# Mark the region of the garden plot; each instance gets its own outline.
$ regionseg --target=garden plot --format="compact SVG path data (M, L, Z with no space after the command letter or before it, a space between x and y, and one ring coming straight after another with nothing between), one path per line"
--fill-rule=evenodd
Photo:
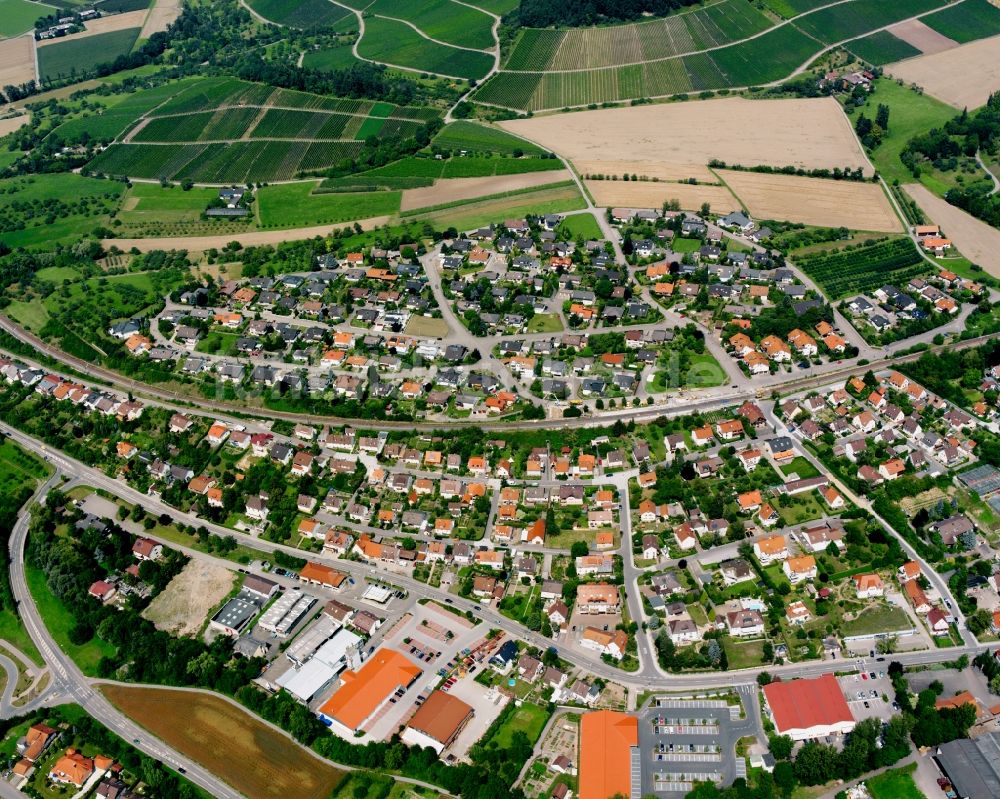
M234 580L234 574L227 568L215 565L200 559L193 559L184 568L150 604L142 615L153 623L157 628L178 636L195 634L201 629L209 612L230 593Z
M487 177L442 179L436 180L432 186L406 190L402 192L401 211L437 206L446 203L495 195L569 180L571 175L565 170Z
M754 218L794 222L827 227L845 227L849 229L882 232L902 232L902 226L879 184L784 175L725 170L718 173Z
M719 159L731 164L783 167L790 165L807 169L841 167L861 168L870 176L874 170L857 141L847 119L834 99L754 100L726 98L704 101L608 109L500 122L500 126L576 162L600 160L615 152L625 162L685 165Z
M919 86L928 94L959 109L967 108L971 110L985 104L991 94L1000 88L1000 35L972 42L945 51L910 59L885 66L885 71L894 77Z

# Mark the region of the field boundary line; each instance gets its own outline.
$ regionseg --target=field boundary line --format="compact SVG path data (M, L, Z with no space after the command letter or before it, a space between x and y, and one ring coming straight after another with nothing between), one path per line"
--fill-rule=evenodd
M99 689L103 685L123 687L128 689L157 690L168 692L192 692L210 696L222 701L252 717L262 724L267 726L323 764L348 772L373 770L339 763L323 756L310 747L303 744L293 737L290 733L259 715L231 697L222 693L198 687L171 686L146 683L131 683L107 679L90 679L90 685ZM445 796L453 796L447 790L435 784L397 774L393 772L374 769L379 773L385 774L395 780L436 791Z

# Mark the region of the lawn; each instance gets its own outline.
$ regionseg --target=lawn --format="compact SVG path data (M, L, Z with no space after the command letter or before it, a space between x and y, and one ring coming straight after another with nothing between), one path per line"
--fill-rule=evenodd
M901 183L914 181L912 175L900 160L899 156L908 141L914 136L940 126L956 115L955 109L925 94L920 94L887 78L877 81L876 90L872 95L871 107L863 109L867 116L873 116L876 104L886 104L890 107L889 130L881 145L871 153L871 159L876 169L889 184L898 179ZM853 127L856 116L861 111L857 111L849 118Z
M36 2L29 2L25 0L0 0L0 36L7 37L13 37L33 29L35 20L53 12L55 8Z
M97 665L102 657L114 657L116 652L114 647L96 637L84 645L76 646L69 641L69 632L76 622L76 614L53 595L47 583L43 572L26 564L25 569L28 588L37 606L45 626L61 649L73 660L86 675L93 677L97 676Z
M808 521L821 518L825 512L816 495L815 490L794 496L783 496L779 499L775 499L772 503L778 511L782 523L786 526L793 526Z
M43 665L43 661L34 643L28 634L21 620L10 610L0 610L0 638L8 642L30 658L33 662L40 666Z
M742 642L730 637L723 637L721 641L727 656L729 670L755 667L760 666L762 661L764 640L760 639Z
M100 689L112 704L171 746L200 764L251 799L280 799L291 795L305 799L327 799L344 777L344 773L238 706L213 694L176 689L155 689L103 684Z
M383 191L363 193L341 193L313 194L317 181L267 186L258 191L259 213L262 227L293 227L343 222L393 214L399 211L401 195L400 191Z
M506 748L511 745L514 732L524 732L532 746L540 735L549 716L548 710L540 706L525 702L511 713L495 732L488 742L495 742L499 748Z
M670 248L673 252L682 254L695 252L698 251L703 244L702 240L697 238L687 238L677 237L670 243Z
M881 604L864 611L857 617L851 620L841 620L840 631L843 636L851 636L867 634L896 632L902 630L910 629L912 625L910 619L904 611L897 607Z
M51 473L51 467L44 461L23 449L12 441L5 439L0 445L0 491L4 491L5 495L22 486L26 483L32 485L48 477Z
M71 37L52 45L37 48L39 71L43 79L51 79L63 76L82 76L101 64L113 62L118 56L128 53L132 48L140 32L140 28L132 28L75 39Z
M559 316L556 314L541 313L543 314L535 314L528 323L527 330L530 333L551 333L560 332L564 329Z
M172 223L198 221L210 202L217 197L217 190L209 188L193 188L187 191L175 186L167 188L157 184L137 183L127 190L118 217L125 223Z
M354 56L350 45L338 45L314 51L310 51L304 56L303 67L320 70L336 70L351 67L359 62Z
M408 320L404 332L408 335L440 338L448 335L449 331L448 323L443 320L444 319L414 315Z
M911 799L922 795L918 789L913 779L912 774L916 768L915 763L902 768L889 770L866 781L867 788L873 799Z
M798 479L806 479L818 476L819 472L807 459L801 456L798 456L788 463L781 465L780 470L787 477L793 474L797 475Z
M560 225L558 232L562 237L574 239L579 236L586 240L600 240L603 236L599 224L592 214L586 213L567 216Z

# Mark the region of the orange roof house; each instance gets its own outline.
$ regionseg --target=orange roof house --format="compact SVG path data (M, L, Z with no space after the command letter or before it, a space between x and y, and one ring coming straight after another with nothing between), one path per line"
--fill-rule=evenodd
M299 579L304 582L310 582L336 588L342 584L346 577L344 573L325 565L313 562L307 562L305 566L299 571Z
M580 739L579 799L604 799L616 795L631 796L631 750L638 746L638 718L617 711L603 710L585 714L581 718Z
M373 655L358 671L348 670L341 674L342 685L320 709L320 714L352 731L358 731L372 715L400 688L407 688L421 675L422 670L413 664L398 651L383 647Z
M56 734L57 730L41 723L30 726L25 735L25 748L22 755L25 760L32 762L36 761Z
M49 773L49 779L55 782L71 784L81 788L94 771L94 761L71 748L66 750L66 754L56 761Z

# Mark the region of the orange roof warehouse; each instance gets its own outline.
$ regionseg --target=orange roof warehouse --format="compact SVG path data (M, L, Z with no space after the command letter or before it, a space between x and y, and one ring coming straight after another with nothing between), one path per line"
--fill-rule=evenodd
M411 718L402 736L403 742L420 747L428 746L434 748L439 754L453 743L473 715L473 707L458 698L442 691L438 690L432 693Z
M605 799L615 795L632 796L632 749L638 746L638 722L637 717L614 711L603 710L584 714L581 719L580 742L579 799Z
M350 734L362 729L391 698L397 692L406 689L422 674L422 670L411 662L398 651L384 647L379 650L356 672L349 670L342 673L341 678L342 684L331 697L319 708L319 717L330 726L336 725Z
M846 734L854 728L855 720L837 680L831 673L812 679L798 679L787 682L773 682L763 687L767 710L779 734L789 736L795 740L822 737L833 734Z

